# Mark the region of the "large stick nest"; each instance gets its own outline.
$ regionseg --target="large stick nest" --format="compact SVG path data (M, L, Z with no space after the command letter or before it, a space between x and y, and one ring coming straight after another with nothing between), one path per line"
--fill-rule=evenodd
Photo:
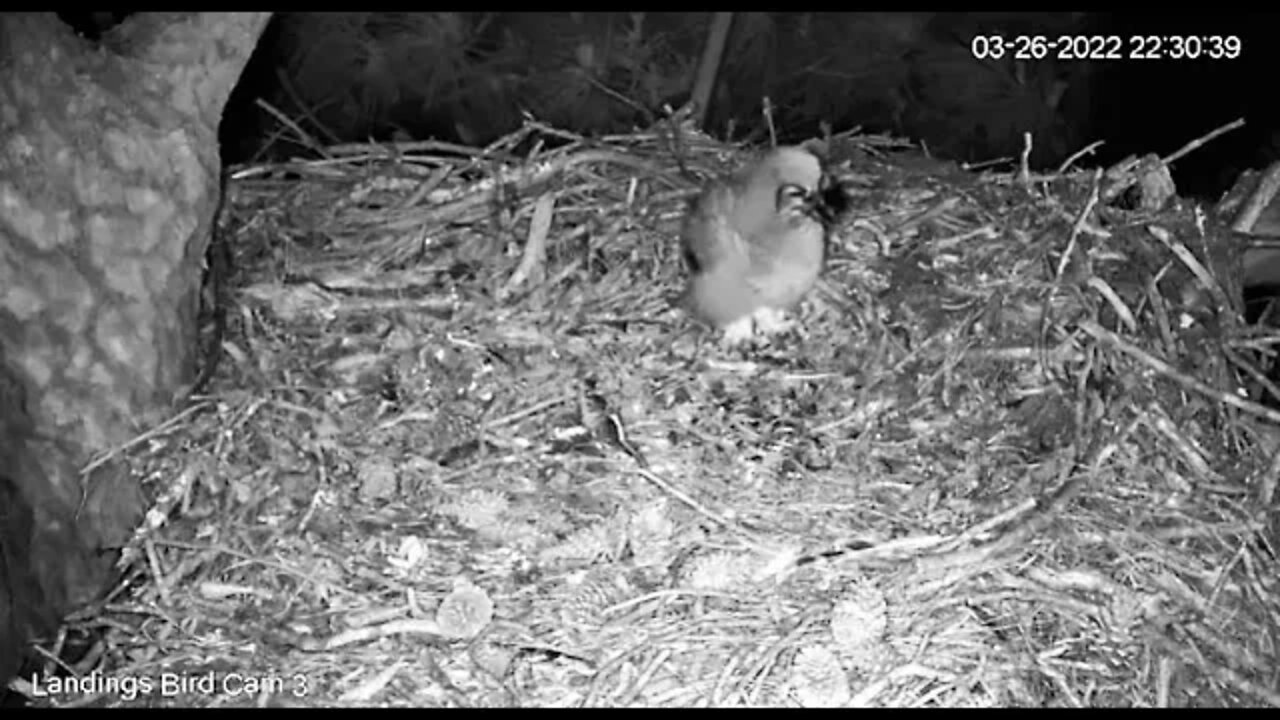
M156 497L151 519L126 553L127 583L85 626L109 626L97 652L77 669L114 678L213 678L217 692L93 694L91 702L229 705L1182 705L1278 705L1275 481L1276 413L1261 403L1259 364L1269 340L1241 322L1229 248L1215 220L1186 205L1157 209L1163 166L1149 161L1101 172L972 174L871 135L829 138L824 151L854 196L856 211L835 234L826 279L806 306L802 331L749 350L723 351L670 305L683 279L675 231L694 181L735 167L743 152L690 133L676 142L666 130L588 141L535 125L481 152L429 143L330 148L328 160L236 169L221 226L234 255L222 363L207 397L123 451ZM552 151L528 148L545 136L570 141ZM233 692L237 678L280 680Z

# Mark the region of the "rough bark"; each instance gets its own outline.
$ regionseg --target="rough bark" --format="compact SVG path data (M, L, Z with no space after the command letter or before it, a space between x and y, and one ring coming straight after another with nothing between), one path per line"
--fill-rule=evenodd
M52 14L0 14L0 501L6 502L0 524L0 681L11 673L16 644L100 591L110 569L110 550L127 541L144 507L136 483L110 462L84 478L79 470L93 453L117 446L163 418L193 374L197 308L203 260L220 191L217 128L223 107L270 14L164 13L135 15L93 45L72 33Z

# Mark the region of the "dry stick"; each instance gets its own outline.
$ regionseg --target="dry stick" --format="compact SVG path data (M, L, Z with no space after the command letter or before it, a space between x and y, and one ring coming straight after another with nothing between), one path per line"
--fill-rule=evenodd
M1187 649L1189 642L1182 638L1173 641L1157 636L1153 640L1164 652L1179 659L1182 663L1206 671L1215 681L1256 697L1276 706L1280 706L1280 692L1260 684L1229 667L1203 662L1202 654Z
M773 149L777 147L777 136L773 116L773 107L769 96L764 96L762 100L762 112L764 116L769 134L770 140L770 145Z
M1245 122L1244 118L1240 118L1226 124L1197 139L1191 141L1172 154L1162 159L1162 163L1167 165L1177 160L1211 141L1221 135L1244 126Z
M1095 141L1068 157L1058 168L1058 174L1063 174L1078 160L1086 155L1091 155L1100 147L1104 144L1104 141Z
M546 167L538 168L521 168L511 173L509 178L502 178L499 182L510 182L519 191L529 188L577 165L593 162L609 162L641 171L676 188L681 186L664 174L658 166L651 162L619 152L605 149L593 149L570 154L560 154L550 160L538 161ZM383 223L382 228L387 231L404 231L417 229L424 224L436 222L443 223L460 216L471 210L484 205L490 199L491 187L484 187L482 191L472 192L444 205L419 208Z
M670 658L674 651L669 648L663 648L656 651L640 672L638 677L632 682L630 687L617 701L618 707L626 707L634 703L651 680Z
M569 141L569 142L581 144L589 142L587 138L583 135L551 126L530 117L525 122L525 126L544 135ZM533 158L537 153L529 153L529 159Z
M159 425L149 429L117 446L98 452L80 471L81 476L85 477L120 454L126 452L130 449L155 437L160 436L180 426L189 417L211 406L212 402L202 402L191 405Z
M1224 125L1199 138L1192 140L1181 148L1168 156L1159 159L1160 163L1166 166L1206 144L1217 137L1225 133L1239 128L1244 125L1244 119L1240 118L1232 122ZM1110 202L1128 189L1137 179L1137 174L1146 164L1140 160L1135 160L1131 162L1127 161L1118 165L1127 165L1124 170L1115 173L1114 177L1118 178L1116 182L1107 189L1103 196L1103 201ZM1108 176L1114 175L1110 170Z
M1249 376L1249 378L1259 385L1274 399L1280 400L1280 387L1263 373L1252 363L1240 356L1233 348L1223 348L1225 356L1231 364Z
M1086 333L1146 365L1152 369L1188 389L1225 404L1280 425L1280 412L1240 397L1234 394L1216 389L1196 379L1181 373L1163 361L1130 344L1115 334L1090 320L1081 320L1078 326Z
M484 155L492 155L496 153L506 154L518 146L532 134L539 131L538 127L526 120L520 128L492 142L483 148Z
M667 116L666 121L670 129L671 153L682 176L694 183L700 182L697 176L691 173L685 160L685 145L683 135L683 118L686 114L686 109L675 111L667 105L665 109Z
M320 133L324 135L328 144L332 144L340 142L339 136L317 118L316 113L339 102L338 97L318 104L309 104L300 96L291 78L282 68L278 68L276 72L277 81L303 118L311 122ZM257 98L256 103L260 107L264 107L265 101ZM298 129L295 123L286 123L285 126ZM303 132L302 137L310 138L309 134Z
M702 505L690 496L682 492L660 476L646 469L636 467L635 472L667 493L698 513L720 526L732 530L740 530L733 522Z
M656 118L652 110L638 102L613 89L587 72L580 71L588 83L608 96L640 113L644 118L645 124L651 126L656 122Z
M1240 209L1236 217L1230 226L1233 231L1247 234L1253 231L1254 227L1263 211L1271 202L1280 190L1280 161L1271 164L1260 179L1255 189Z
M339 698L339 702L369 702L384 688L405 665L404 661L398 660L383 670L376 673L370 678L343 693Z
M812 607L801 612L797 618L795 624L787 634L777 639L773 644L758 655L758 659L745 671L731 691L732 695L747 699L748 702L754 703L763 685L755 680L766 678L779 662L781 653L806 633L811 625L823 614L822 609Z
M1078 238L1085 223L1090 216L1099 199L1099 189L1101 178L1101 171L1095 171L1091 189L1090 195L1085 205L1078 214L1072 226L1067 247L1063 252L1055 271L1055 284L1060 283L1076 249ZM1031 138L1028 133L1028 144ZM1024 171L1026 158L1024 156Z
M1033 135L1029 132L1024 132L1024 147L1020 157L1019 174L1019 180L1029 191L1032 180L1029 165L1029 157L1033 148Z
M326 158L330 157L324 147L308 134L294 121L259 97L255 102L259 107L272 116L284 127L292 131L296 137L296 141L315 152L319 155ZM283 135L283 129L277 136Z
M1152 225L1147 228L1149 233L1162 243L1195 277L1202 287L1208 291L1213 296L1219 307L1230 308L1233 304L1215 277L1195 256L1182 242L1178 240L1168 231L1161 227Z
M655 644L660 638L642 637L629 647L602 663L593 663L596 667L588 690L578 703L578 707L590 707L602 693L604 684L615 670L625 663L628 658L647 645Z
M518 267L498 293L499 300L505 300L511 293L528 279L539 279L543 271L546 252L546 242L554 216L555 193L549 192L540 196L535 203L524 250Z
M320 585L325 583L314 575L292 567L278 560L257 556L234 549L227 545L219 543L198 543L157 538L152 542L153 546L166 547L199 552L207 551L223 554L246 562L275 570L278 574L287 575L305 583ZM326 585L327 591L353 596L358 593L336 584Z
M504 152L472 147L438 140L413 140L405 142L391 143L381 145L366 143L345 143L327 146L325 150L332 157L338 158L352 155L359 156L364 159L374 154L375 149L380 150L382 158L389 154L385 148L388 144L393 147L399 157L416 160L422 159L415 153L448 153L461 156L457 161L467 158L491 159L506 162L518 162L519 158ZM430 158L447 166L455 160L451 158L443 159Z
M404 198L394 209L401 211L417 205L442 184L447 177L454 172L455 168L450 163L444 163L435 169L426 180L422 182L414 192Z

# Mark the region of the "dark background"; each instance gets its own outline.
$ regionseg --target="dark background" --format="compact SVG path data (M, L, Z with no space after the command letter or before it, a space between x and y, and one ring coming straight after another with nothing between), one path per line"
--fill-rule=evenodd
M1280 86L1277 82L1279 13L1144 12L1120 13L737 13L705 128L716 137L765 141L761 100L769 96L782 141L815 136L824 120L837 131L855 127L919 141L937 156L973 162L1018 158L1026 131L1035 137L1032 165L1047 169L1096 139L1107 143L1088 163L1109 164L1131 154L1168 153L1236 118L1246 118L1246 127L1217 139L1173 166L1180 194L1213 199L1242 171L1280 159ZM627 132L662 117L664 104L677 107L688 99L711 13L453 13L279 13L273 18L225 113L221 133L224 163L272 160L315 153L310 146L349 141L434 139L481 146L519 127L526 114L558 127L586 134ZM1238 35L1244 50L1239 60L980 61L968 49L975 34L1005 35ZM129 13L62 14L87 38L96 38ZM261 106L263 101L297 123L305 136L289 129Z

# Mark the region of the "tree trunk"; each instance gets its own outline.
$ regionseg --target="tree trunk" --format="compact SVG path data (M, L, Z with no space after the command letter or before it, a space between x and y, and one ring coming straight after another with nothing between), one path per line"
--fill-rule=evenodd
M14 672L20 643L104 589L114 549L127 541L144 508L138 485L111 462L84 478L79 470L94 452L115 447L162 419L194 372L195 324L203 260L219 198L217 127L223 108L269 17L269 13L162 13L134 15L93 45L74 34L52 14L0 14L0 503L0 683Z
M718 12L713 14L702 56L698 69L696 79L690 98L694 104L695 120L699 127L704 126L714 92L717 77L719 72L724 50L733 20L733 12Z

